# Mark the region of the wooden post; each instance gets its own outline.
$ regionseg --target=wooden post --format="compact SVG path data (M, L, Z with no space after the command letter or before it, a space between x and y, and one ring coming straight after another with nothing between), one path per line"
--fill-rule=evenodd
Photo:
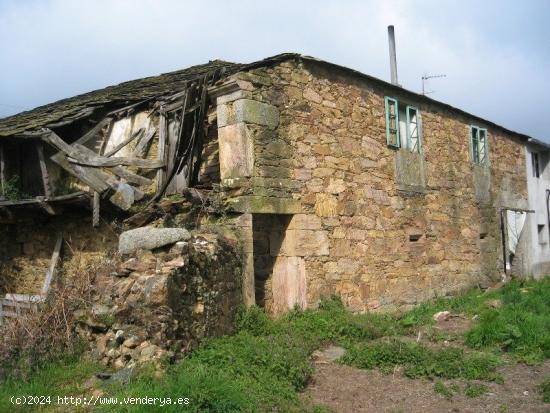
M44 190L45 197L47 199L51 198L53 194L52 194L47 167L45 161L43 146L41 142L36 143L36 148L38 155L42 178Z
M92 224L94 228L98 228L100 221L100 195L98 192L94 192L93 195L93 207L93 211Z
M45 297L49 290L51 282L56 272L57 263L58 263L61 251L63 239L61 232L58 236L52 256L47 274L41 291L41 295Z
M159 125L159 134L158 153L157 157L160 161L164 162L164 167L158 170L157 175L157 187L159 192L162 189L166 179L166 156L165 158L166 144L167 122L165 111L163 107L160 108Z

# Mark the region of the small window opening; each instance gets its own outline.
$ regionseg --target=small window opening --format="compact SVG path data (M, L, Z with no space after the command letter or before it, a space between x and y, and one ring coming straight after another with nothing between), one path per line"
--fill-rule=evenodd
M417 109L411 106L406 106L406 125L407 147L411 152L420 152L420 129L419 114Z
M480 232L479 237L479 239L483 240L484 239L487 237L488 233L486 232Z
M392 147L399 148L400 146L399 114L398 106L398 102L394 99L386 96L385 101L385 107L386 129L387 145Z
M410 234L409 237L409 241L411 242L415 242L419 241L422 236L422 234Z
M540 177L540 161L539 154L535 152L531 152L532 167L533 177L538 178Z
M471 126L471 139L472 159L475 164L486 164L488 159L487 137L487 133L486 129L482 129L475 126Z
M546 244L547 240L546 236L545 225L537 225L538 233L538 238L539 244Z

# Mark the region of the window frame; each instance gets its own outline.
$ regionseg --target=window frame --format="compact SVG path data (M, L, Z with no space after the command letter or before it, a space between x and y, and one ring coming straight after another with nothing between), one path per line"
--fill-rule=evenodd
M488 137L488 133L486 128L482 128L471 124L470 129L470 139L471 159L474 164L479 165L489 165ZM479 149L477 150L475 149L481 147L479 146L481 133L483 133L484 140L483 138L484 159L482 160L479 159L480 153ZM476 132L474 137L474 131Z
M406 119L407 149L414 153L421 153L422 149L422 133L420 112L418 108L414 106L410 105L406 105L405 110L406 115ZM412 144L411 116L410 113L411 110L416 112L416 117L417 149L413 151Z
M394 148L400 148L401 146L399 122L399 104L397 99L385 95L385 111L386 133L386 138L387 146ZM390 139L390 113L389 109L390 107L390 103L393 103L395 110L395 125L396 129L395 130L396 141L394 144Z
M541 177L540 163L540 159L539 152L531 152L531 156L532 172L533 177L537 179Z

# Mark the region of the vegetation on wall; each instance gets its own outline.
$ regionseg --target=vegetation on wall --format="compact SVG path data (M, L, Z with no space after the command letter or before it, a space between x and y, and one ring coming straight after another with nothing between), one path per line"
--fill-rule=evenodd
M14 175L5 181L3 187L3 195L6 199L11 200L17 200L23 198L23 195L20 190L20 178L18 175Z

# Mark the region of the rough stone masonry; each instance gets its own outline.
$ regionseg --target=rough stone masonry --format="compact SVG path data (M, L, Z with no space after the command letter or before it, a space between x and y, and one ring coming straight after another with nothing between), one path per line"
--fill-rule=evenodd
M243 239L250 259L245 264L245 299L249 304L257 302L276 314L294 307L314 307L323 296L338 295L354 311L403 309L430 298L497 281L503 271L499 213L501 208L526 208L526 181L522 142L499 128L452 108L345 69L309 60L292 59L272 66L237 74L211 94L216 95L221 184L230 205L249 222ZM387 146L384 98L389 95L418 108L422 121L422 150L419 154ZM469 143L472 123L488 129L489 162L485 165L472 164Z

